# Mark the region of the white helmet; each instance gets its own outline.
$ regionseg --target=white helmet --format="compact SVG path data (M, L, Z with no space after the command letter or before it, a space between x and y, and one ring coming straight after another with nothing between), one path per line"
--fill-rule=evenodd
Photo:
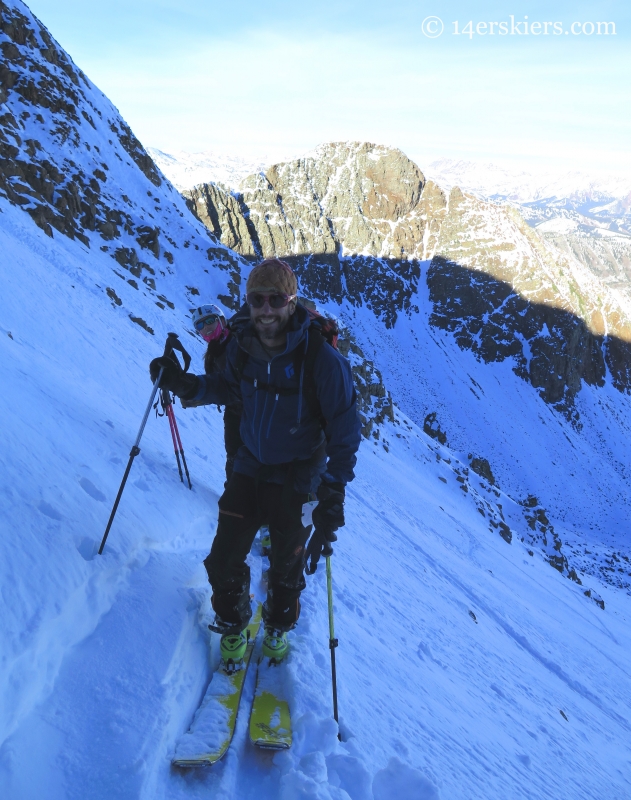
M208 342L218 339L224 341L228 334L228 331L225 318L220 308L213 304L207 304L191 310L192 320L196 331L201 334L203 339ZM203 326L197 327L206 317L214 316L218 319L219 323L210 333L202 334Z
M220 320L224 328L226 323L224 315L220 308L216 305L212 304L207 304L191 310L192 319L194 327L199 320L200 320L211 315L216 315Z

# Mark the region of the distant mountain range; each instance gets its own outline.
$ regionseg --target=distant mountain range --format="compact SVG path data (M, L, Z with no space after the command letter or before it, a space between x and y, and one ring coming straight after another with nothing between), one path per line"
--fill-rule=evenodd
M428 176L447 189L455 186L488 199L511 201L520 204L539 202L557 202L570 197L577 202L611 198L621 199L631 195L631 175L595 175L582 171L552 172L531 171L512 169L489 162L479 162L442 158L429 163L425 169Z
M183 191L203 183L219 183L231 189L236 189L241 181L249 175L265 168L272 160L264 157L258 158L246 158L238 155L209 151L194 153L179 151L168 153L149 147L147 151L155 163L178 190Z
M601 200L618 201L618 208L627 214L631 205L631 175L595 175L578 170L555 173L511 169L494 163L442 158L422 166L425 175L447 190L455 186L489 200L506 201L522 204L539 202L558 203L567 198L578 204ZM148 146L147 151L173 184L182 190L190 189L201 183L221 183L236 190L242 180L250 174L270 166L279 160L263 154L259 157L247 156L215 150L194 153L178 150L168 153Z

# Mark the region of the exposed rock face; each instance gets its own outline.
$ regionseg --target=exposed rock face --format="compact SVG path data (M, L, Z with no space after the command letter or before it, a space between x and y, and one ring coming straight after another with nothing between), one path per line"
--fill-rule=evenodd
M582 384L603 385L608 369L617 389L627 392L631 387L631 327L627 316L617 302L595 278L576 263L552 251L513 209L491 205L461 192L455 187L446 200L441 227L427 275L430 297L434 304L431 323L455 334L459 346L470 349L486 362L513 359L515 372L534 386L545 401L575 420L573 401Z
M425 181L418 167L397 150L364 143L322 145L311 157L271 167L265 175L260 174L248 177L242 184L243 199L257 233L261 254L266 257L282 252L286 255L337 254L341 246L342 254L394 257L401 256L407 244L411 254L422 235L423 225L415 212Z
M3 53L0 68L0 196L23 208L51 238L55 231L90 247L93 232L105 242L125 239L134 243L128 255L121 259L119 246L110 253L123 268L134 270L147 268L143 257L154 261L153 275L158 261L174 264L173 248L178 248L166 230L180 212L161 204L173 190L162 178L148 154L111 104L88 80L23 3L0 1L0 49ZM148 185L140 204L130 199L112 175L121 171L110 169L115 165L129 167L129 179L137 168ZM214 247L212 258L229 270L241 261L223 247ZM168 192L154 193L160 186ZM205 235L205 248L212 243ZM156 281L144 278L146 286Z
M256 257L258 253L248 226L248 216L247 211L238 199L215 184L204 184L186 193L190 208L206 226L216 238L221 240L225 245L247 257Z
M583 382L601 386L609 371L617 388L627 392L631 387L631 320L619 301L569 253L565 256L545 242L513 208L485 202L454 188L446 195L436 184L426 181L417 166L396 149L364 143L340 143L321 146L309 156L271 168L243 180L240 193L234 195L213 184L198 188L190 195L197 214L219 239L250 259L279 255L293 264L304 292L317 299L365 305L390 328L400 313L414 313L422 262L428 262L427 281L434 307L431 323L453 333L461 347L471 349L484 361L514 360L516 373L536 387L544 399L572 418L574 398Z
M426 181L417 166L396 149L364 143L343 143L322 145L311 156L271 167L267 172L250 176L241 184L241 194L234 196L216 186L197 187L189 196L199 217L223 241L248 258L278 256L289 259L300 278L302 288L320 301L332 299L340 302L345 298L358 305L365 303L389 325L393 325L400 310L408 309L420 277L418 258L422 257L425 226L425 202L420 201ZM384 269L383 258L390 260Z

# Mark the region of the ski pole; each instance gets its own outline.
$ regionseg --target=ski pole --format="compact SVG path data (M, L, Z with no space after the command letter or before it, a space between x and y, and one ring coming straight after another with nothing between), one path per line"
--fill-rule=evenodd
M150 399L145 411L136 439L130 453L130 457L111 512L110 516L98 553L101 556L107 539L126 483L135 457L140 453L139 443L141 438L162 377L163 371L161 367L158 377L153 386Z
M169 407L173 427L179 448L179 453L181 457L188 483L189 489L192 490L192 486L184 452L173 408L173 403Z
M170 395L166 390L162 390L162 406L165 410L166 415L168 419L178 470L179 476L182 483L184 480L181 463L174 426L174 418L172 415L172 404Z
M135 457L140 453L139 444L145 428L149 414L159 387L163 372L163 368L161 368L157 378L153 385L151 395L147 406L135 441L130 452L129 460L115 500L101 544L98 551L99 556L102 554L108 536L124 489ZM170 332L168 334L163 355L167 356L171 356L175 348L182 353L184 361L184 371L187 371L191 360L190 356L186 351L179 340L177 334Z
M334 629L333 600L332 584L331 561L330 556L326 556L326 567L329 623L329 644L331 655L332 688L333 702L333 713L336 723L338 723L338 738L341 742L341 734L339 730L336 671L335 650L338 645L338 640L335 636Z

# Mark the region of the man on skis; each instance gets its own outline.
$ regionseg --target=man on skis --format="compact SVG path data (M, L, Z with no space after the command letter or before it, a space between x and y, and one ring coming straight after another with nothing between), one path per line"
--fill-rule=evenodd
M220 500L217 532L205 564L212 589L212 605L216 616L212 628L222 634L221 657L237 662L246 651L245 630L252 613L250 603L250 571L245 561L261 522L269 522L271 549L267 597L263 607L264 628L263 655L280 662L287 652L287 632L295 626L300 612L299 596L305 586L304 567L309 558L313 571L321 554L328 552L336 530L344 525L344 487L354 476L353 470L360 441L360 426L350 365L311 325L307 310L296 302L297 281L288 263L272 258L254 267L245 286L250 319L233 335L227 347L224 373L196 376L185 373L171 359L163 357L153 360L149 368L154 381L163 367L162 386L193 405L213 403L242 406L240 432L243 443L235 458L233 473ZM309 531L302 523L302 509L312 495L320 501L313 512L314 531L306 547Z

